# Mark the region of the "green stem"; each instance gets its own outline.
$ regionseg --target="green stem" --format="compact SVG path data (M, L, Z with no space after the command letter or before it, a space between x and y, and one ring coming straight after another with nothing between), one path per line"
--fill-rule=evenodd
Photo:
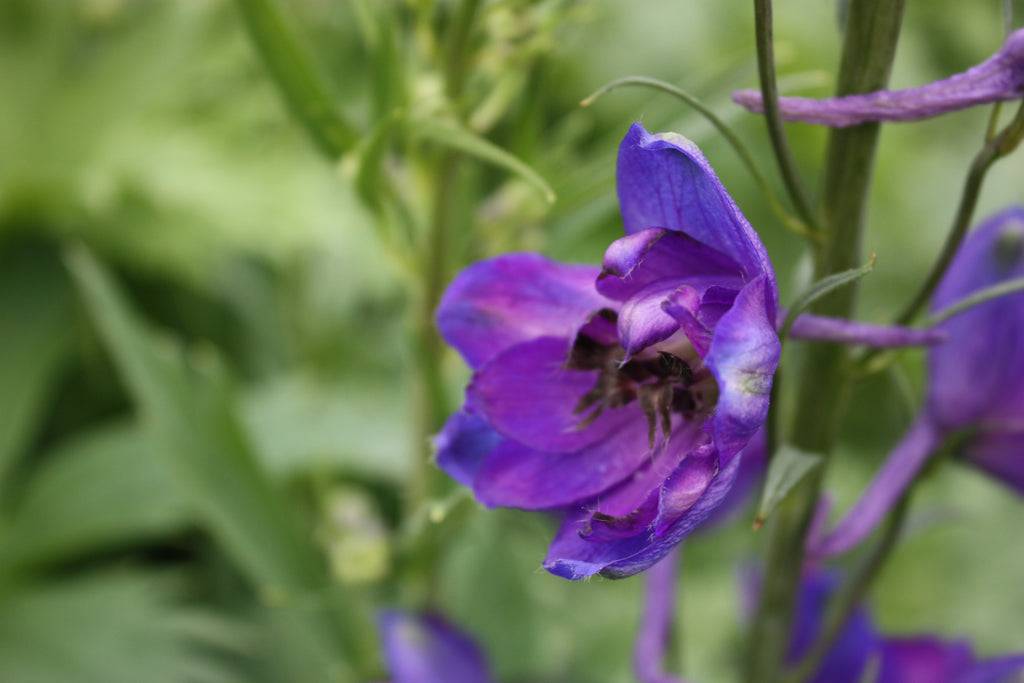
M938 285L959 248L971 224L983 182L989 169L995 161L1013 151L1018 145L1024 135L1024 104L1022 104L1008 126L994 138L988 141L973 161L968 172L955 218L941 253L924 283L911 301L896 319L897 324L906 324L915 316L928 300Z
M789 642L803 559L805 537L819 493L824 467L798 484L770 520L766 574L759 608L753 627L746 679L749 683L774 683L780 679ZM815 255L815 280L855 267L860 259L860 240L879 130L878 124L867 124L830 132L823 193L823 211L827 242ZM848 356L841 346L830 344L807 346L805 359L795 380L798 398L790 438L796 448L828 457L834 445L838 421L848 384ZM853 0L849 7L838 85L838 95L867 92L884 88L888 80L903 13L904 0ZM838 290L815 304L815 313L850 318L855 300L855 285Z
M238 0L238 4L250 36L292 112L306 128L308 133L324 154L336 160L349 150L358 137L358 133L345 118L339 109L328 84L311 53L277 0Z
M754 0L756 38L759 76L764 108L764 116L783 182L794 204L796 210L803 222L813 230L818 228L819 222L799 175L791 152L779 109L773 43L772 8L771 0Z

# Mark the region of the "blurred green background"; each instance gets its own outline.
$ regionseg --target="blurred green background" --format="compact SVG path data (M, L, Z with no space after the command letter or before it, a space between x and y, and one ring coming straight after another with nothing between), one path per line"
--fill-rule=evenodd
M371 612L380 605L416 606L422 577L410 569L410 533L437 547L434 594L445 611L483 642L502 681L627 682L641 579L569 583L538 570L553 526L536 513L483 510L441 482L452 513L418 531L401 506L424 444L415 413L413 334L417 289L401 250L381 236L379 216L354 185L351 160L321 156L289 111L248 35L237 5L225 0L0 0L0 680L10 683L353 680L379 668ZM481 135L532 166L558 194L552 206L522 176L466 158L459 222L444 276L478 257L515 249L541 250L560 259L595 262L620 231L614 190L616 144L633 120L697 140L770 249L786 303L807 282L802 242L783 229L733 153L708 124L666 96L639 89L619 89L583 110L577 102L612 78L641 74L680 84L711 104L744 137L780 195L761 122L728 101L731 89L755 86L751 7L741 2L493 0L482 4L471 38L467 91ZM984 655L1024 649L1024 505L1005 489L962 467L945 467L921 487L909 534L871 596L881 624L892 632L966 635ZM938 250L952 217L964 173L984 134L989 111L976 110L883 131L865 246L879 261L861 287L860 319L882 323L900 308ZM423 15L443 28L456 3L293 0L284 6L324 72L340 108L364 137L383 119L394 74L402 72L401 104L414 114L436 106L436 46L411 17ZM761 540L743 514L727 527L687 542L678 639L686 676L703 681L729 680L741 653L736 568L755 559ZM960 71L992 54L1002 42L1001 3L934 0L909 5L891 86L910 87ZM907 353L900 365L905 386L879 376L857 385L831 485L840 509L852 501L909 421L923 386L921 354ZM780 76L784 92L824 97L831 89L840 35L833 2L793 0L775 8ZM1024 155L997 164L984 188L978 218L1024 196ZM825 134L809 126L789 127L800 165L813 188L820 170ZM402 65L384 71L364 22L367 8L399 19L388 31ZM444 358L448 410L456 406L467 373L453 352ZM423 168L399 168L397 188L422 193Z

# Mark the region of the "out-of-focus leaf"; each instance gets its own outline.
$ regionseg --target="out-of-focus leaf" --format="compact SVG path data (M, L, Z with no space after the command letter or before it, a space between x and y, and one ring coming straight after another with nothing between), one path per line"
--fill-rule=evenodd
M180 606L174 583L166 576L124 571L98 574L49 584L27 586L0 599L0 680L21 683L72 681L76 683L181 683L191 682L224 683L242 680L218 654L240 653L249 638L239 625L207 611Z
M69 559L114 545L152 538L180 531L191 519L184 497L169 477L164 464L135 425L123 424L97 430L71 440L43 459L43 464L27 481L26 488L9 522L0 554L4 569L30 567Z
M556 197L552 188L540 174L520 159L500 147L464 128L459 127L452 122L433 119L410 119L411 132L420 139L427 140L460 151L509 171L521 177L538 189L549 203L554 203Z
M816 467L820 467L824 460L820 454L804 452L788 444L782 444L772 456L766 478L765 486L759 506L755 524L759 526L795 486Z
M68 262L92 317L138 407L149 438L205 526L268 600L285 607L331 593L334 609L302 612L306 636L329 652L337 652L330 675L341 681L353 679L353 667L367 666L361 657L373 656L372 631L361 622L362 615L351 596L332 589L323 559L319 556L308 533L299 530L279 491L274 489L257 463L234 412L234 404L224 379L185 364L183 357L161 351L100 263L82 247L69 252Z
M0 395L0 485L11 467L24 450L40 418L55 376L70 350L73 341L72 310L69 281L55 253L42 249L16 249L0 262L0 382Z
M405 480L411 469L410 452L411 436L403 408L407 401L398 384L353 380L335 385L328 385L303 376L292 376L257 389L244 396L242 416L267 469L280 476L313 469L327 468L379 480L397 483Z

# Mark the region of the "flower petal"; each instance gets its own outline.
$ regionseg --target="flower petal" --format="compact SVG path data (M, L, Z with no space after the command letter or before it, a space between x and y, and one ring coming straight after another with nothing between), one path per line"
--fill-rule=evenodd
M566 369L567 341L559 338L542 337L512 347L493 357L475 374L467 390L467 408L481 416L499 433L530 448L552 452L573 452L608 438L634 423L648 424L643 412L636 401L620 408L606 410L588 425L582 426L589 413L576 411L581 398L595 387L599 373L595 371Z
M677 295L682 298L687 295L700 296L680 279L663 279L650 284L632 297L623 305L618 318L618 334L622 347L626 350L626 360L649 346L669 338L680 329L680 322L665 311L665 305L678 290L684 290Z
M484 460L502 441L503 437L492 429L488 423L478 416L461 409L452 415L446 422L440 433L434 437L434 444L437 451L436 460L439 467L464 486L471 487Z
M1001 433L982 431L969 438L960 448L958 455L998 480L1011 487L1024 496L1024 431Z
M541 336L558 336L570 338L591 313L610 304L594 290L594 283L600 271L594 266L561 264L536 254L521 253L501 256L473 264L459 274L446 291L437 311L437 324L446 342L458 350L472 368L476 368L508 347Z
M742 270L730 257L699 242L687 234L662 228L649 228L626 236L615 241L606 250L596 288L603 295L609 298L624 301L651 283L660 279L700 276L711 276L722 277L728 283L735 281L742 285Z
M770 280L772 317L777 296L773 270L764 246L718 178L711 166L695 144L681 135L670 133L651 135L639 124L633 124L620 147L617 174L618 194L625 230L628 235L652 228L662 228L687 234L698 242L731 258L740 268L745 280L750 280L764 273Z
M470 639L438 616L420 616L394 610L382 611L378 621L386 663L395 683L489 683L493 681L482 653Z
M960 74L919 87L896 91L883 90L870 93L823 99L785 97L778 99L782 119L790 121L800 121L834 127L844 127L879 121L915 121L982 104L1018 99L1024 94L1024 30L1019 30L1009 35L1002 48L990 58ZM764 112L761 92L753 90L744 90L733 93L733 101L756 113Z
M928 392L928 410L934 421L946 430L952 431L979 421L1019 420L1024 411L1024 355L1020 346L1024 335L1024 293L1017 293L983 303L945 321L937 327L948 334L948 341L932 349L929 354L930 385ZM978 290L1011 278L1024 276L1024 207L1015 207L991 217L965 241L950 265L933 298L933 310L940 310Z
M774 310L770 308L771 284L766 276L762 276L747 284L737 297L733 305L717 324L705 362L717 381L720 392L716 411L705 427L712 435L720 456L725 462L741 449L761 426L766 418L773 375L779 361L781 346L774 327Z
M647 527L632 535L609 541L590 541L580 535L591 515L585 510L567 514L550 547L544 566L549 572L567 579L576 580L599 573L608 578L622 578L641 572L663 558L689 533L697 526L722 502L732 485L738 471L739 459L735 458L710 479L702 496L659 535L652 535ZM707 471L701 459L686 457L673 475L692 484L688 479L689 469ZM661 497L659 491L652 494Z

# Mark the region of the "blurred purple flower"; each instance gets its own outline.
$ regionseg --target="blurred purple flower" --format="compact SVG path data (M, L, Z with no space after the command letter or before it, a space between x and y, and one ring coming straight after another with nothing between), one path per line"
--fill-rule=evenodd
M779 99L780 113L784 120L813 123L833 127L846 127L874 121L915 121L978 105L1021 98L1024 93L1024 28L1009 35L1001 49L988 59L960 74L920 87L896 91L883 90L870 93L825 99L814 99L798 97L784 97ZM741 90L733 94L734 101L747 109L759 113L764 112L761 92L752 90Z
M982 469L1024 495L1024 300L1024 293L1015 293L980 304L941 323L937 328L947 334L947 341L929 350L929 384L924 409L857 503L826 539L810 549L813 555L828 556L846 552L870 534L904 492L930 456L949 440L958 457ZM1024 207L1012 207L990 218L964 242L934 294L931 311L935 313L977 291L1003 281L1024 276Z
M930 636L888 637L877 632L866 609L860 606L853 613L810 683L859 683L870 668L877 667L877 675L870 679L878 683L1004 683L1009 675L1024 668L1024 653L982 661L976 660L969 643L963 640L947 641ZM798 600L796 620L787 661L794 664L806 655L820 633L828 600L836 588L837 580L833 574L815 572L805 576Z
M775 329L778 287L765 248L696 145L672 133L651 135L636 123L621 144L618 163L618 192L626 235L607 248L602 268L557 263L533 254L511 254L475 264L461 273L447 290L436 317L444 338L461 353L474 371L464 408L450 419L437 439L439 465L488 505L559 511L565 515L543 566L561 577L577 579L595 574L621 578L642 571L661 559L726 497L738 472L739 452L764 422L780 345Z
M381 612L378 622L383 645L384 658L393 683L492 683L493 679L490 674L483 654L472 640L438 616L422 616L395 610Z

